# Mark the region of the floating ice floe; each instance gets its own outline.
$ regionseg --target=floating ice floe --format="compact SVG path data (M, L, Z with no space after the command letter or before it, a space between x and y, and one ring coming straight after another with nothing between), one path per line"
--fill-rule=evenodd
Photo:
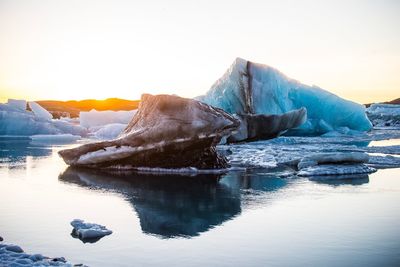
M224 110L232 114L283 114L304 107L307 111L307 119L305 123L298 127L296 132L302 134L321 134L336 130L342 127L346 127L351 130L362 131L367 131L371 129L372 125L366 115L364 106L341 98L318 87L305 85L295 80L288 78L277 70L268 66L251 62L238 57L230 68L211 88L204 96L197 97L198 99L206 103Z
M87 223L82 220L78 219L75 219L71 222L71 226L73 227L72 235L79 238L80 239L85 242L87 241L90 242L95 242L97 241L104 236L112 234L112 231L101 225L93 223Z
M70 165L97 168L105 168L120 169L145 167L154 168L179 168L194 167L200 169L223 169L229 166L224 157L218 154L215 147L223 136L229 135L238 128L239 122L231 115L221 110L195 100L171 95L159 95L155 96L146 94L142 96L141 103L137 112L125 130L115 140L86 144L79 147L60 151L59 153L66 163Z
M343 163L368 163L369 159L368 154L361 152L342 152L334 153L319 153L303 156L305 157L301 158L297 166L299 170L306 168L312 167L323 164L329 164L336 163L334 164Z
M400 105L392 104L372 104L367 110L367 114L369 118L372 122L375 127L389 127L387 126L396 127L400 127Z

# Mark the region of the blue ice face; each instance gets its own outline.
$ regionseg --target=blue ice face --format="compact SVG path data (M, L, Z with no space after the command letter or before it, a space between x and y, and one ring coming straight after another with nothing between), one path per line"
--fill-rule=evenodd
M305 85L295 80L289 78L275 69L268 66L254 63L238 58L227 72L212 87L205 95L198 98L208 104L221 108L230 113L245 114L249 113L262 114L280 114L303 107L307 109L308 120L296 130L303 134L322 134L327 132L345 128L358 131L367 131L371 129L372 125L366 115L364 106L341 98L329 92L317 87Z

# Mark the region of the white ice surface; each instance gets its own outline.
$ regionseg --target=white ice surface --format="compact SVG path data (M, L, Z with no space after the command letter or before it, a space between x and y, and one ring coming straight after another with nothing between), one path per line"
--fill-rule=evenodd
M88 112L80 112L80 125L84 127L89 128L98 126L102 126L113 123L128 124L136 113L136 110L126 111L100 111L92 110Z
M74 219L71 223L74 229L74 233L79 237L82 239L91 239L100 238L104 236L112 234L112 231L107 229L106 227L98 224L92 223L87 223L82 220L78 219Z

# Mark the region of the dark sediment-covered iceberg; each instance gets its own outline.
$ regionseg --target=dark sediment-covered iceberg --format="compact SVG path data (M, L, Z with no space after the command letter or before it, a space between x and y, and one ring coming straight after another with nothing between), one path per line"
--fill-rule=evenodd
M220 109L213 107L195 100L169 95L159 95L155 96L144 94L138 110L125 130L114 140L86 144L76 148L63 150L58 152L68 165L101 168L179 168L194 167L200 169L219 169L228 167L226 159L218 154L215 147L223 136L229 135L239 126L239 122L234 117Z
M249 141L263 139L269 139L274 138L278 136L289 129L299 126L304 123L306 119L307 113L305 107L297 110L292 111L282 114L236 114L235 117L240 121L240 125L239 129L232 134L227 140L230 143L238 142L243 141Z
M322 134L331 131L342 131L347 129L359 131L366 131L371 129L372 125L366 115L364 106L341 98L316 86L308 86L289 78L274 68L264 65L255 63L239 58L238 57L230 68L211 88L204 96L197 97L199 100L210 105L220 108L232 114L282 114L299 109L303 107L307 109L307 120L296 129L296 132L300 134Z

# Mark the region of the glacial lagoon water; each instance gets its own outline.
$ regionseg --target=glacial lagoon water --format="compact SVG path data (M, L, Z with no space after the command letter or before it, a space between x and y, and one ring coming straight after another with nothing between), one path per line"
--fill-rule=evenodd
M113 174L69 168L57 154L57 150L74 145L35 144L25 140L4 141L0 141L0 234L6 243L20 245L27 253L39 253L52 257L64 256L70 263L82 263L91 266L313 266L400 266L400 169L382 169L373 174L361 176L357 179L317 181L296 177L281 177L286 170L281 168L265 169L260 168L232 171L219 177L215 176L152 175L148 174ZM71 236L70 222L76 218L105 225L113 231L112 235L104 237L95 243L85 243Z

